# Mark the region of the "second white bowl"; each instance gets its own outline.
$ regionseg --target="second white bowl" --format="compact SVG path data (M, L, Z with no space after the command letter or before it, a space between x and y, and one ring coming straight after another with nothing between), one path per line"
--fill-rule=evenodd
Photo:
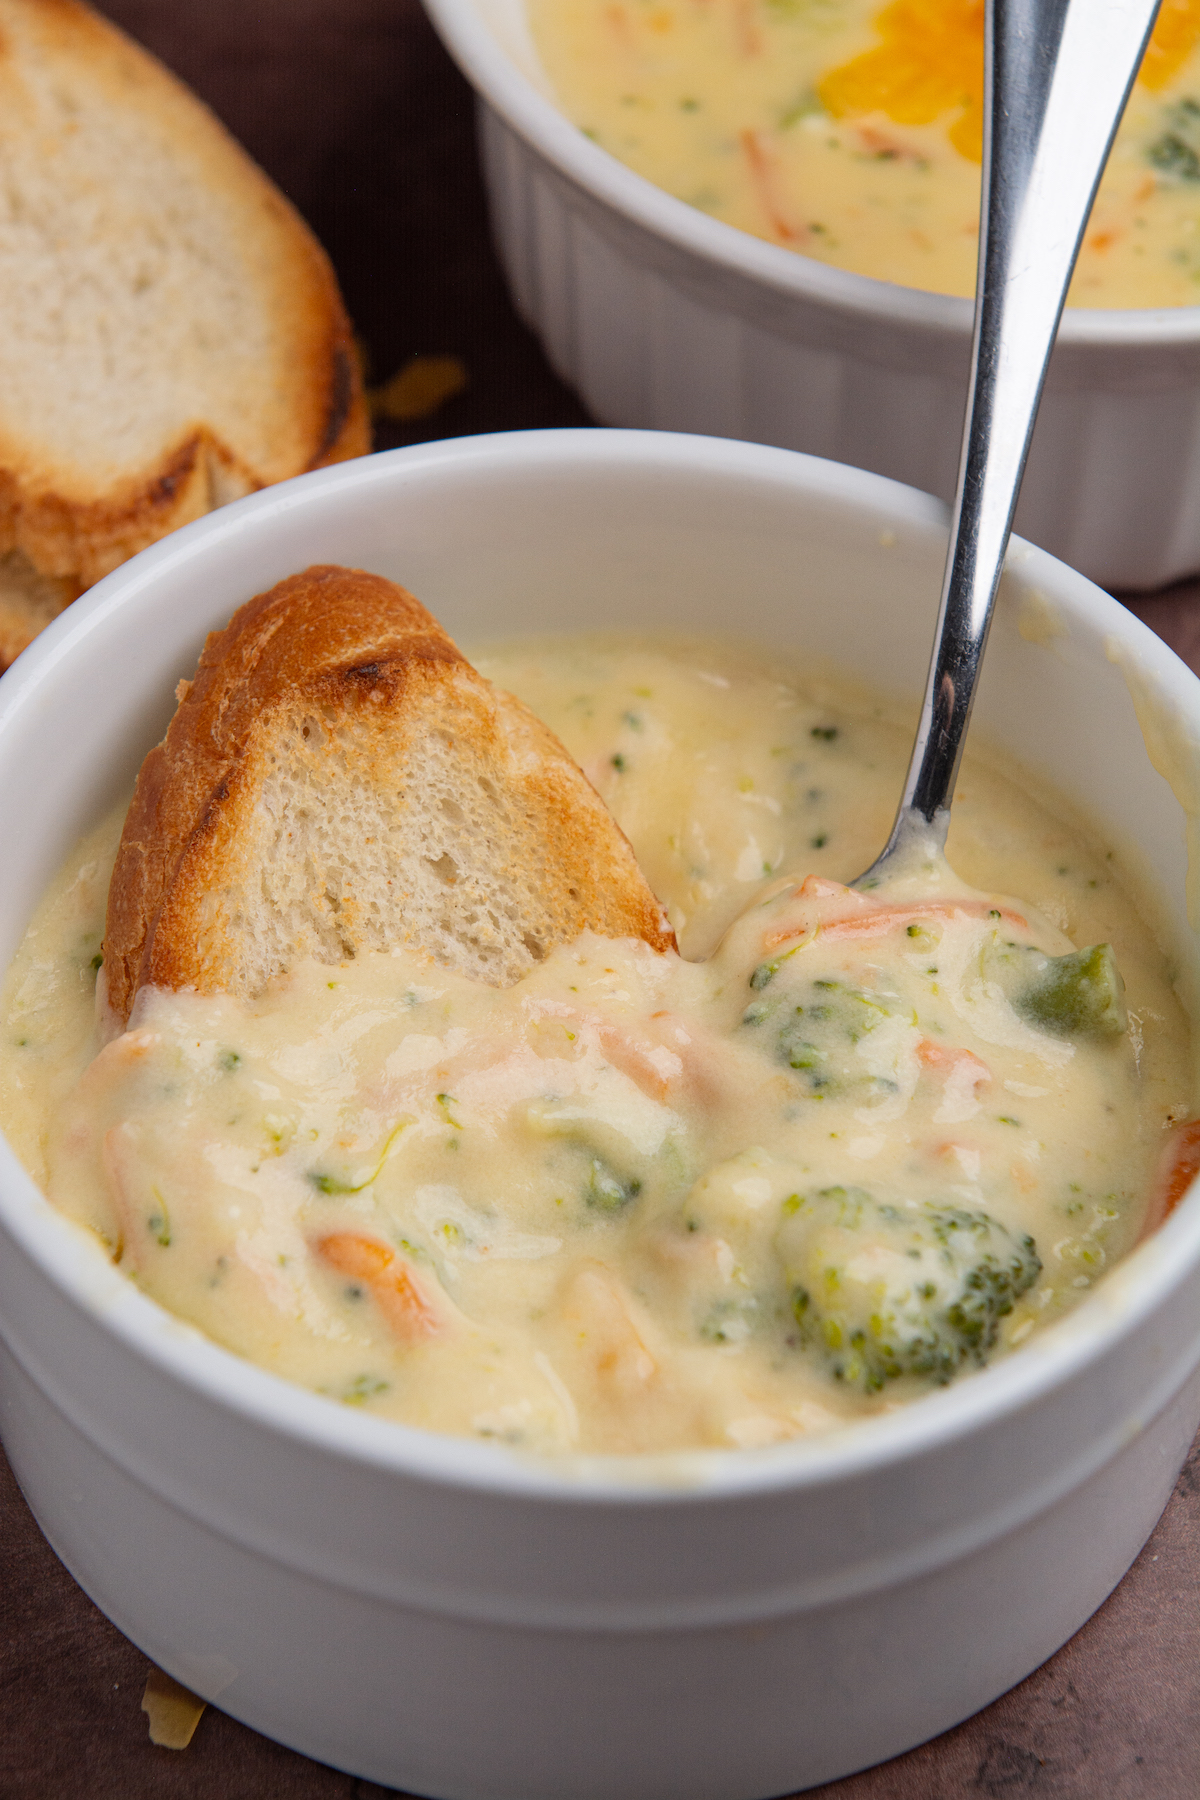
M524 0L424 0L437 30L478 92L480 142L495 237L518 310L539 336L555 369L606 424L709 433L788 447L869 469L949 499L955 484L971 337L972 303L851 274L755 238L689 207L630 170L585 137L555 106L525 22ZM1016 523L1024 535L1108 588L1153 589L1200 569L1200 308L1066 312L1049 376Z

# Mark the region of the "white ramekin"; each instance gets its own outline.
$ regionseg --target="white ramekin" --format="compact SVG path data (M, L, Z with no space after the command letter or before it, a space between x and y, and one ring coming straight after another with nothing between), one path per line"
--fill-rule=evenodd
M540 338L555 368L603 423L717 434L793 448L883 473L948 499L953 496L973 312L969 302L851 274L751 237L688 206L646 181L587 139L556 108L525 23L524 0L424 0L438 32L478 92L480 140L495 239L518 309ZM1125 311L1071 310L1066 314L1048 381L1016 524L1025 535L1109 588L1152 589L1200 569L1200 308Z
M238 1717L313 1756L410 1793L479 1800L762 1800L883 1759L963 1718L1023 1677L1076 1629L1120 1579L1163 1507L1200 1416L1200 1192L1068 1317L995 1367L883 1419L773 1450L555 1464L366 1418L237 1360L160 1310L50 1207L0 1141L0 1424L13 1467L49 1539L91 1596L158 1664ZM941 504L865 472L736 441L620 432L548 432L444 442L341 465L259 493L192 525L118 569L43 634L0 684L0 968L7 962L50 875L87 825L125 789L208 632L255 592L314 560L351 562L403 579L466 643L532 629L596 627L729 631L851 665L866 680L917 693L926 661L946 529ZM1200 737L1200 683L1127 612L1039 550L1015 545L985 673L979 727L1057 782L1157 873L1168 946L1185 977L1197 971L1180 803L1149 762L1129 692L1181 749Z

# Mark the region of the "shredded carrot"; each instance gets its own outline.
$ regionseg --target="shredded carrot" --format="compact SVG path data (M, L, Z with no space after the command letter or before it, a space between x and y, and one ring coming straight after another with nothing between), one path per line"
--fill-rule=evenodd
M928 1068L950 1070L960 1066L971 1067L973 1074L973 1079L976 1085L992 1081L991 1071L983 1060L963 1047L946 1047L926 1038L917 1045L917 1059Z
M902 925L924 918L952 920L956 917L985 918L994 913L1011 929L1027 930L1027 921L1013 910L994 906L989 900L958 899L944 902L919 902L897 907L865 907L849 916L819 922L817 930L823 939L872 938L884 935ZM807 923L800 923L764 936L764 948L769 950L802 937L812 927Z
M763 133L746 128L740 132L739 136L748 164L753 186L771 229L776 236L785 242L796 243L805 241L810 234L805 226L797 224L789 216L777 192L778 174L776 163L763 141Z
M753 0L735 0L734 13L737 39L739 47L745 56L752 57L760 55L763 49L763 39L755 17Z
M906 161L919 165L924 161L921 152L903 143L900 139L886 134L868 125L863 125L858 128L858 137L865 150L877 158L889 160Z
M104 1046L84 1074L89 1086L101 1085L110 1078L114 1070L119 1071L141 1061L163 1042L161 1033L144 1028L124 1032Z
M601 1264L591 1263L584 1266L570 1281L561 1301L565 1317L578 1333L578 1342L590 1352L595 1372L604 1385L612 1385L629 1395L642 1391L656 1372L656 1365L631 1316L623 1283Z
M765 935L763 941L763 949L768 952L786 944L795 944L799 947L799 941L810 935L815 937L815 932L809 922L801 921L796 924Z
M1147 1235L1163 1223L1183 1198L1200 1172L1200 1120L1190 1120L1173 1128L1158 1167L1142 1235Z
M635 47L629 16L625 8L618 4L610 4L605 9L604 16L621 49L629 49Z
M904 907L886 907L872 910L869 914L823 923L820 931L823 938L872 937L881 935L903 924L924 918L952 920L957 916L984 918L995 912L1012 929L1027 930L1027 921L1012 910L994 907L989 901L956 900L947 902L923 902Z
M637 1087L653 1099L661 1101L665 1099L670 1087L670 1077L664 1075L651 1059L650 1050L613 1024L605 1022L597 1024L596 1031L604 1054L608 1062L635 1083Z
M868 903L852 889L844 884L828 878L810 874L795 892L795 898L824 898L838 895L858 898L864 906Z
M1108 250L1124 236L1123 232L1111 228L1091 233L1085 240L1087 247L1096 253L1102 253Z
M318 1251L339 1272L352 1278L367 1281L377 1279L394 1260L394 1252L381 1242L353 1233L343 1232L328 1235L318 1242Z
M434 1335L440 1330L440 1321L408 1266L387 1244L359 1233L343 1231L329 1234L316 1241L317 1252L339 1273L363 1284L398 1335L409 1338Z
M553 1008L554 1021L566 1028L573 1040L578 1034L568 1028L572 1024L593 1035L607 1063L630 1079L643 1092L655 1100L664 1100L671 1084L683 1071L682 1060L677 1051L659 1043L640 1040L626 1028L584 1009L560 1004ZM671 1018L671 1014L665 1010L651 1015L656 1019ZM662 1066L664 1048L671 1059L666 1072Z

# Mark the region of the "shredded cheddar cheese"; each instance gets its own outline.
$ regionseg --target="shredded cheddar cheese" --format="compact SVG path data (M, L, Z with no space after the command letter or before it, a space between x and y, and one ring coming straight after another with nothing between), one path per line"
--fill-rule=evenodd
M1200 41L1200 0L1162 0L1161 10L1145 56L1139 78L1142 85L1153 91L1161 90L1180 70Z
M984 40L985 0L893 0L873 21L881 41L877 46L829 72L820 83L819 95L827 111L835 118L863 116L879 110L896 123L925 124L954 113L948 136L959 153L978 163L982 158ZM1158 90L1168 84L1200 41L1200 0L1165 0L1138 79L1149 89Z
M952 112L956 115L948 136L959 153L978 163L982 154L984 0L894 0L873 21L881 41L876 47L829 72L819 84L819 98L833 118L856 117L879 111L898 124L928 124Z
M985 0L720 0L527 0L534 41L563 108L598 145L694 208L790 250L880 280L970 296L975 281L982 146ZM1067 304L1094 307L1158 307L1200 304L1200 0L1165 0L1094 206Z

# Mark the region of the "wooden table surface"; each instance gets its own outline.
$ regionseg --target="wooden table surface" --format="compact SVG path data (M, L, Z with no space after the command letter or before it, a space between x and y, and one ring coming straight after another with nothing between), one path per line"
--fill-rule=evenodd
M475 164L471 96L412 0L107 0L101 9L157 53L205 98L305 214L332 255L378 382L419 354L453 354L466 362L469 385L430 419L379 431L377 447L472 432L591 422L575 398L559 383L511 309L488 242L483 197ZM1090 1622L1042 1669L976 1717L898 1760L815 1791L838 1800L933 1800L1029 1794L1062 1800L1195 1800L1200 1794L1200 1440L1162 1521L1130 1574ZM86 1599L46 1545L0 1458L0 1800L366 1800L387 1791L283 1749L209 1707L188 1749L178 1752L152 1746L140 1705L148 1662ZM1132 602L1135 611L1200 673L1200 584L1182 584L1169 593Z

